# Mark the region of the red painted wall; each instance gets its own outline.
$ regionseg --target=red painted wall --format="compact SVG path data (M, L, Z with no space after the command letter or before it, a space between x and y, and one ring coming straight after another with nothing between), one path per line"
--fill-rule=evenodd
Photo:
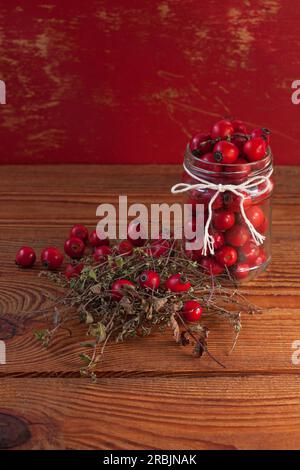
M209 128L214 120L223 115L232 115L246 121L251 126L263 125L273 130L273 150L277 163L300 164L299 139L300 106L292 105L292 81L300 78L300 46L299 37L300 1L292 0L114 0L82 1L70 0L58 1L48 0L24 2L12 0L0 4L0 78L7 83L7 105L0 105L0 163L95 163L180 163L188 134L194 131Z

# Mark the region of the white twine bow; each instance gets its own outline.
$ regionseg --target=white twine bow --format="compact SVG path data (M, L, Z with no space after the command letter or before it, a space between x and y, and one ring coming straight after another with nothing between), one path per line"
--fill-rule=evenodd
M236 195L240 198L240 210L243 218L256 244L257 245L261 245L266 237L258 232L248 218L244 209L244 201L246 197L244 193L249 194L251 193L251 189L263 183L267 183L267 185L260 194L268 191L271 187L270 177L273 172L272 168L266 176L255 176L248 179L244 182L238 185L228 184L216 184L207 181L196 176L189 171L185 164L183 164L185 172L198 181L200 182L195 184L181 183L176 184L171 188L171 192L174 194L186 192L195 189L211 189L216 191L210 200L208 207L208 218L205 225L204 234L202 253L205 257L207 254L207 246L209 249L210 254L214 255L214 240L213 236L209 234L209 229L212 217L212 207L214 202L220 193L227 191L229 191Z

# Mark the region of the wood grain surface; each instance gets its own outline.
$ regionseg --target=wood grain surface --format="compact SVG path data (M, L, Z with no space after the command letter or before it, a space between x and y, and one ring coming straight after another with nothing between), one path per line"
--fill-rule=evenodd
M34 330L42 324L32 313L48 305L50 297L60 293L47 279L38 277L39 267L24 271L14 267L14 256L18 247L24 243L32 245L39 251L45 245L56 244L62 246L71 224L82 221L92 228L97 223L96 208L102 202L116 202L118 194L128 194L129 201L150 202L175 201L168 188L180 179L181 168L174 166L135 167L109 166L46 166L42 167L4 166L0 169L0 338L7 342L7 365L0 365L0 448L53 449L201 449L300 448L300 366L292 365L293 341L300 339L300 239L300 208L299 167L278 167L276 171L276 191L274 195L273 228L273 261L268 271L258 279L244 286L243 290L250 300L263 307L263 314L243 317L243 327L237 347L231 355L227 354L232 342L232 333L225 321L215 321L209 340L210 350L227 366L224 371L206 357L198 360L176 345L168 332L144 339L132 340L126 343L109 345L98 371L99 381L95 386L87 380L79 378L79 342L84 338L85 329L75 323L72 337L62 330L47 351L34 340ZM205 322L212 327L212 320L204 317Z

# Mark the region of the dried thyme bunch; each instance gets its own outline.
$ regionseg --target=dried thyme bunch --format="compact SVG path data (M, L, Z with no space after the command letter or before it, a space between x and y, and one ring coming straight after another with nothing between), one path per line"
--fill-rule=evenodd
M259 310L245 300L228 274L217 277L201 270L197 262L188 258L183 249L173 240L164 256L154 257L151 253L150 244L135 249L130 256L123 256L114 251L103 262L95 264L91 255L83 259L84 267L79 276L68 281L64 275L46 272L42 273L66 289L66 293L55 301L52 320L54 326L36 332L36 336L45 346L49 345L53 336L58 329L76 316L87 328L88 341L82 344L88 352L80 355L83 365L80 370L81 374L96 380L95 370L109 340L120 342L132 337L149 335L155 330L161 331L169 328L177 344L183 346L190 346L194 356L199 357L206 353L219 365L224 367L207 349L208 328L203 325L203 321L195 323L187 323L182 313L183 304L188 300L197 300L203 306L205 315L223 316L230 322L235 333L235 343L241 327L241 312L252 313ZM176 293L167 290L164 285L170 275L182 273L190 282L192 286L188 292ZM151 270L158 273L161 281L159 289L153 290L140 287L137 280L142 271ZM125 279L133 281L134 285L123 286L121 300L115 301L112 295L111 286L117 279Z

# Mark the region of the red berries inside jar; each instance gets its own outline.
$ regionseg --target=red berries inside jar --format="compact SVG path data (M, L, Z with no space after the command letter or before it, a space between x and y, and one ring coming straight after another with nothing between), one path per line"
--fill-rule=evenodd
M188 201L193 204L193 213L195 217L197 204L203 204L205 217L204 226L208 232L214 238L208 238L204 247L204 252L208 255L203 257L202 250L187 252L188 257L196 261L206 271L214 275L222 274L230 267L230 273L238 280L249 279L266 267L270 259L270 227L271 219L270 198L273 188L273 183L271 176L273 170L270 143L270 131L264 126L249 130L244 122L236 119L222 119L213 124L210 132L203 131L202 135L210 136L211 150L194 156L187 150L185 156L185 182L191 185ZM209 203L218 190L214 203ZM205 226L208 217L211 222L209 227Z

